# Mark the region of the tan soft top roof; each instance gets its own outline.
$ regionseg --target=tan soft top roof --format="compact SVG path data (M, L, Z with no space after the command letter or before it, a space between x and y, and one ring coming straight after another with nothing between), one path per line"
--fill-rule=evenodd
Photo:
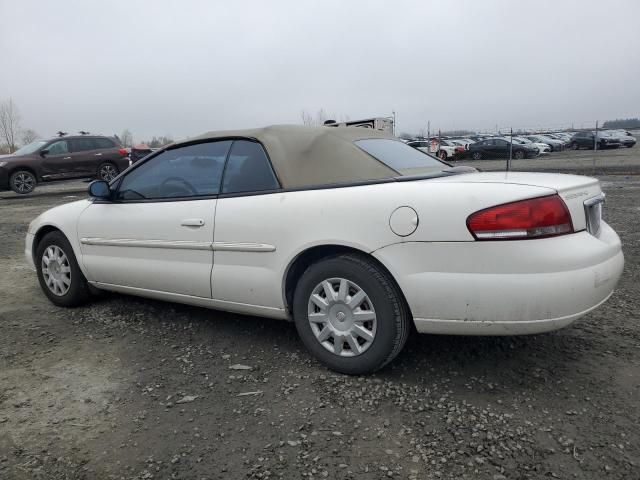
M400 141L394 137L379 131L357 127L315 127L295 125L277 125L257 129L210 132L171 146L172 147L200 140L243 137L254 139L262 143L266 149L278 176L284 188L294 188L392 178L399 176L397 172L363 151L354 144L355 140L374 138L385 138Z

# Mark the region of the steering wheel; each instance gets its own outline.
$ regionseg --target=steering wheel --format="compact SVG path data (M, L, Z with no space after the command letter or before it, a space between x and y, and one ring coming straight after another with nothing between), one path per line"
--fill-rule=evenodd
M169 194L177 193L176 197L177 196L182 193L186 193L190 195L197 195L198 193L194 186L184 179L179 177L169 177L163 181L160 187L163 193L168 196L174 196ZM173 182L174 185L167 185ZM182 185L175 185L177 183Z

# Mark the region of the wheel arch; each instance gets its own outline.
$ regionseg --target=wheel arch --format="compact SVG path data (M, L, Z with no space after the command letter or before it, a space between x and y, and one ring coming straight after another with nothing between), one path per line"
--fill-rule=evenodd
M288 264L283 276L282 287L282 292L285 309L290 315L292 311L293 297L297 283L306 269L311 265L324 258L335 255L352 253L360 255L373 263L384 271L397 288L411 318L413 317L410 307L402 290L396 279L388 267L370 253L357 247L339 244L321 244L312 246L298 253Z
M36 260L35 255L38 246L46 234L56 231L59 232L67 237L67 236L61 229L56 226L49 224L42 225L36 232L35 231L31 254L34 261Z
M10 179L13 174L19 171L27 171L33 174L36 180L36 184L41 182L41 178L40 178L36 169L30 166L20 165L19 165L11 167L8 171L7 178Z

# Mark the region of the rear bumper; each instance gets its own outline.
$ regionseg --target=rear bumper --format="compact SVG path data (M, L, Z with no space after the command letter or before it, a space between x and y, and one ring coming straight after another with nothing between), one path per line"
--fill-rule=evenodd
M618 235L604 222L598 239L585 231L548 239L502 242L439 242L435 243L409 242L386 247L374 253L390 270L398 282L408 302L418 331L422 333L476 335L518 335L544 332L564 327L600 305L611 295L623 269L624 260Z

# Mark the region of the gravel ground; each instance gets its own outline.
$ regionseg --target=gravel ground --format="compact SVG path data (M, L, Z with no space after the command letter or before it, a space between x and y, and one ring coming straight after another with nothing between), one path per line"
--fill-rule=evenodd
M249 478L364 479L393 478L416 479L640 478L640 319L640 235L637 222L640 210L640 176L600 176L607 195L606 218L622 237L627 264L617 291L604 306L562 331L529 337L485 337L413 336L399 358L375 376L350 377L327 372L303 350L292 324L110 294L89 306L72 310L53 307L40 291L35 277L23 260L23 240L29 220L44 210L83 196L87 184L75 182L41 188L28 198L0 193L0 451L0 479L186 479ZM640 166L638 149L615 154L635 157L630 163ZM569 159L579 168L581 154Z

